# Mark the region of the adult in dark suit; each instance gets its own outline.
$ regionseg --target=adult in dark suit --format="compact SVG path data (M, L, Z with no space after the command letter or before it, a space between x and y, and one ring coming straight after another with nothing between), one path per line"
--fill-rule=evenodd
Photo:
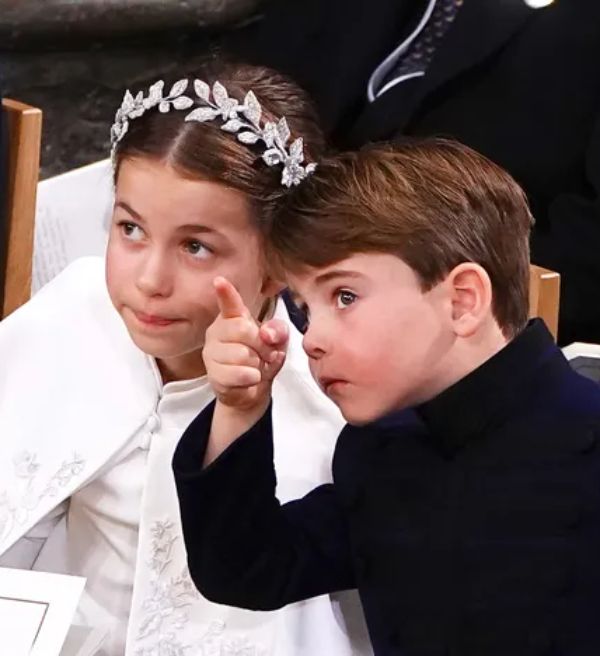
M370 103L367 94L370 79L379 65L412 33L434 0L276 0L264 10L264 17L225 43L226 47L256 62L268 64L293 76L314 95L326 127L337 145L351 147L373 140L390 139L405 135L448 135L471 146L506 168L526 189L537 222L532 239L532 261L562 273L561 315L559 337L562 343L580 340L600 342L600 127L600 3L596 0L557 0L545 7L540 0L464 0L445 35L437 44L423 76L413 77L391 87Z

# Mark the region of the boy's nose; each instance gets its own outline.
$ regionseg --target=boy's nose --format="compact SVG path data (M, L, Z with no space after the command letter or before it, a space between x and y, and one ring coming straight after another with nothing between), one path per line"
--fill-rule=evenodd
M310 359L319 359L326 353L326 349L322 334L319 334L317 327L314 323L309 323L302 341L303 348Z

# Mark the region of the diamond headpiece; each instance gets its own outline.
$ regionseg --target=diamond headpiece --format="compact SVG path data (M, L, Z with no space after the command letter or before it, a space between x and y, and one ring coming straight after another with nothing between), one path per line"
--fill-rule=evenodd
M211 89L207 83L197 79L193 83L195 94L203 106L195 108L186 115L185 121L205 122L220 119L223 123L221 130L234 134L242 144L253 145L262 142L265 147L261 158L268 166L283 165L281 183L287 187L298 184L316 169L316 163L304 164L303 139L297 138L288 145L291 135L287 122L284 117L275 122L268 121L261 125L262 109L254 93L250 91L246 94L243 104L228 96L228 92L220 82L216 81ZM162 79L151 86L147 97L140 91L135 97L127 90L121 106L117 111L111 131L111 154L113 160L117 145L127 132L130 121L141 116L147 111L157 106L161 114L172 110L189 110L195 103L195 99L185 95L189 82L186 78L174 84L167 95L163 95L164 83Z

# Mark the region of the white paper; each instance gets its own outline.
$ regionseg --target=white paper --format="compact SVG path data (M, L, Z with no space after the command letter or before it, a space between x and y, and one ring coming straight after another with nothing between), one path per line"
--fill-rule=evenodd
M18 569L0 568L0 630L2 653L12 656L59 656L68 631L73 619L85 582L83 578Z
M45 603L27 601L0 597L0 636L2 636L3 649L13 656L28 656L38 633L40 629L48 607Z

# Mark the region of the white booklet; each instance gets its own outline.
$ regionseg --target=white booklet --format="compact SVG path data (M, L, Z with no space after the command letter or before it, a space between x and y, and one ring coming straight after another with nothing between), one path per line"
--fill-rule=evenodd
M86 580L78 577L6 568L0 568L0 636L2 636L2 654L13 656L59 656L72 622Z

